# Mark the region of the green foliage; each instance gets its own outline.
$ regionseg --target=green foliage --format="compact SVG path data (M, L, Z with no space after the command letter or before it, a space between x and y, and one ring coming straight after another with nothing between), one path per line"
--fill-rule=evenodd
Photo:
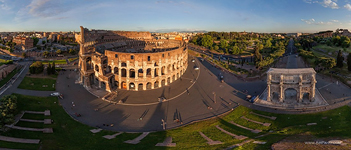
M216 51L220 48L217 46L218 45L214 46L214 50L216 50Z
M239 48L239 47L235 45L236 46L233 46L232 50L232 54L235 55L241 54L239 53L241 52Z
M314 52L304 50L300 50L299 53L299 55L303 57L306 61L308 59L312 59L316 56L312 53Z
M222 49L226 49L228 46L228 44L226 40L222 39L220 42L220 48Z
M351 71L351 53L349 53L347 57L348 72L349 71Z
M51 69L51 73L54 74L56 73L56 69L55 66L56 68L55 63L54 61Z
M24 52L23 51L22 55L25 59L26 56L26 53Z
M44 68L43 64L41 63L43 62L37 61L33 63L29 68L30 73L33 74L38 74L43 72Z
M263 60L259 62L258 61L257 67L261 68L269 65L273 63L274 61L275 60L271 57L265 57L264 60Z
M202 37L201 41L201 45L205 47L211 47L213 43L213 40L211 36L210 35L206 35Z
M46 44L46 40L45 42L43 39L42 44Z
M52 73L51 68L52 68L50 62L47 67L47 74L50 75Z
M48 51L44 51L43 54L44 57L46 57L50 54L49 53Z
M254 54L256 66L257 66L258 62L262 61L262 56L259 51L258 47L255 47L255 51Z
M320 65L328 69L329 69L333 68L336 64L336 62L334 58L318 57L319 58L315 60L315 64L318 65Z
M271 40L267 40L264 47L267 48L271 48L272 45Z
M16 115L17 109L17 97L13 95L6 95L0 99L0 128L1 128L6 124L11 124L14 120L14 116Z
M36 37L31 38L33 39L33 43L34 47L38 45L37 44L39 41L40 40Z
M56 52L57 54L61 54L62 52L59 48Z
M344 56L343 58L342 53L340 49L337 56L336 67L342 68L343 66Z

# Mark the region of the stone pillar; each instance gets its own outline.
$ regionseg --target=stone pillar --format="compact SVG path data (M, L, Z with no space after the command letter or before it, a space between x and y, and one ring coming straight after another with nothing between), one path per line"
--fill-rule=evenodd
M101 88L101 81L100 80L98 81L99 83L98 87Z
M146 90L147 83L145 84L143 84L143 90Z
M280 87L279 91L280 95L279 96L279 100L280 102L284 102L284 98L283 83L283 77L284 79L283 75L280 75L280 84L279 89Z
M268 84L267 87L267 101L271 102L271 91L270 84Z
M126 79L129 80L130 74L130 70L128 66L126 69Z
M152 79L154 79L155 73L155 68L153 66L151 69L151 75Z
M129 85L130 87L129 82L129 81L126 81L126 90L129 90Z
M106 82L105 87L106 85L105 89L106 87L106 91L111 92L111 86L110 82Z
M303 78L301 74L299 76L300 81L299 79L299 90L298 94L300 94L296 97L298 97L298 102L302 102L303 96L302 90L302 86Z
M143 69L143 78L146 79L146 74L147 70Z
M154 83L156 82L150 82L151 84L151 89L154 89Z
M135 91L138 91L138 85L139 87L138 83L135 83L134 81L134 87Z
M311 87L312 85L310 95L310 100L312 103L315 99L315 92L316 88L315 90L315 85L317 82L315 78L315 74L312 75L312 80L311 85L312 83Z

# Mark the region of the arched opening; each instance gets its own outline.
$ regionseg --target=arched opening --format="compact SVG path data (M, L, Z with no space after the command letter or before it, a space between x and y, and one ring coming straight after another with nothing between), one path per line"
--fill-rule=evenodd
M157 67L159 63L157 61L156 63L155 61L154 66Z
M87 57L86 60L86 66L87 70L92 69L92 64L91 57Z
M303 93L303 99L301 100L308 101L310 98L310 94L308 93Z
M156 81L154 84L154 88L158 88L159 86L159 81Z
M146 85L146 89L148 90L151 89L151 85L152 86L150 82L149 81Z
M154 73L154 77L155 77L159 76L159 72L158 74L159 68L155 68Z
M285 90L284 93L284 101L289 104L289 103L293 103L297 101L297 92L296 90L292 88L289 88Z
M171 78L169 76L167 79L167 84L169 85L171 82Z
M181 70L180 73L181 76L183 74L183 70Z
M118 73L118 67L114 67L114 74L118 75L119 71Z
M135 90L135 84L134 83L130 83L129 86L130 91L131 90Z
M172 78L173 81L175 81L175 75L173 75Z
M279 94L277 92L273 92L271 98L273 100L274 100L278 101L279 99Z
M134 69L130 69L129 76L130 74L130 78L135 78L135 70Z
M94 74L90 74L92 75L89 75L89 79L90 85L94 84Z
M179 78L180 77L178 72L177 74L177 78Z
M168 65L167 70L169 74L171 71L171 65Z
M121 84L121 89L127 89L127 85L126 82L122 81Z
M117 87L119 86L119 82L118 81L114 81L114 86Z
M138 77L143 77L143 69L139 69L138 72Z
M146 74L146 76L151 77L151 68L148 68Z
M103 60L103 64L107 64L107 60L105 60L107 59Z
M165 80L164 78L161 82L161 87L165 86Z
M138 85L138 91L144 90L143 89L143 84L141 83L139 84Z
M121 75L122 77L126 77L126 69L122 68L124 69L121 69Z
M165 66L162 66L161 69L161 75L165 75Z
M175 64L172 65L172 69L174 72L175 68Z
M106 74L111 73L112 69L111 70L111 66L108 66L106 69L106 73L105 71Z
M99 66L97 65L95 65L95 71L99 72Z
M101 88L102 90L106 90L106 83L105 82L101 82Z

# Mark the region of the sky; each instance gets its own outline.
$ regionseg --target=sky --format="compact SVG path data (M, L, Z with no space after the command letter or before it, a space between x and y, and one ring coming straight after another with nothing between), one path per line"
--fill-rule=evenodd
M162 32L204 30L209 31L222 31L226 32L230 31L239 32L244 31L249 32L282 33L297 32L312 33L320 31L329 30L335 31L338 28L351 30L351 0L179 0L85 0L0 0L0 32L13 31L79 31L79 25L91 29Z

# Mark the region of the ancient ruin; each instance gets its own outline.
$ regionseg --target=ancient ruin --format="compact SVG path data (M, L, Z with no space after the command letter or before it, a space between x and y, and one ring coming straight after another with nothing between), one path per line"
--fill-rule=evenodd
M89 30L80 26L81 32L75 36L80 45L79 60L80 76L79 81L83 86L88 87L95 86L110 92L116 89L137 90L145 90L158 88L169 84L181 77L186 70L188 65L188 54L186 45L187 44L180 40L160 40L152 39L150 32L113 31L105 30Z
M315 84L317 83L316 78L316 73L313 68L286 69L276 68L270 68L267 72L267 101L271 101L274 99L278 99L279 102L284 102L284 100L288 97L296 97L297 102L301 102L302 101L304 96L308 98L311 102L314 101L315 95Z

